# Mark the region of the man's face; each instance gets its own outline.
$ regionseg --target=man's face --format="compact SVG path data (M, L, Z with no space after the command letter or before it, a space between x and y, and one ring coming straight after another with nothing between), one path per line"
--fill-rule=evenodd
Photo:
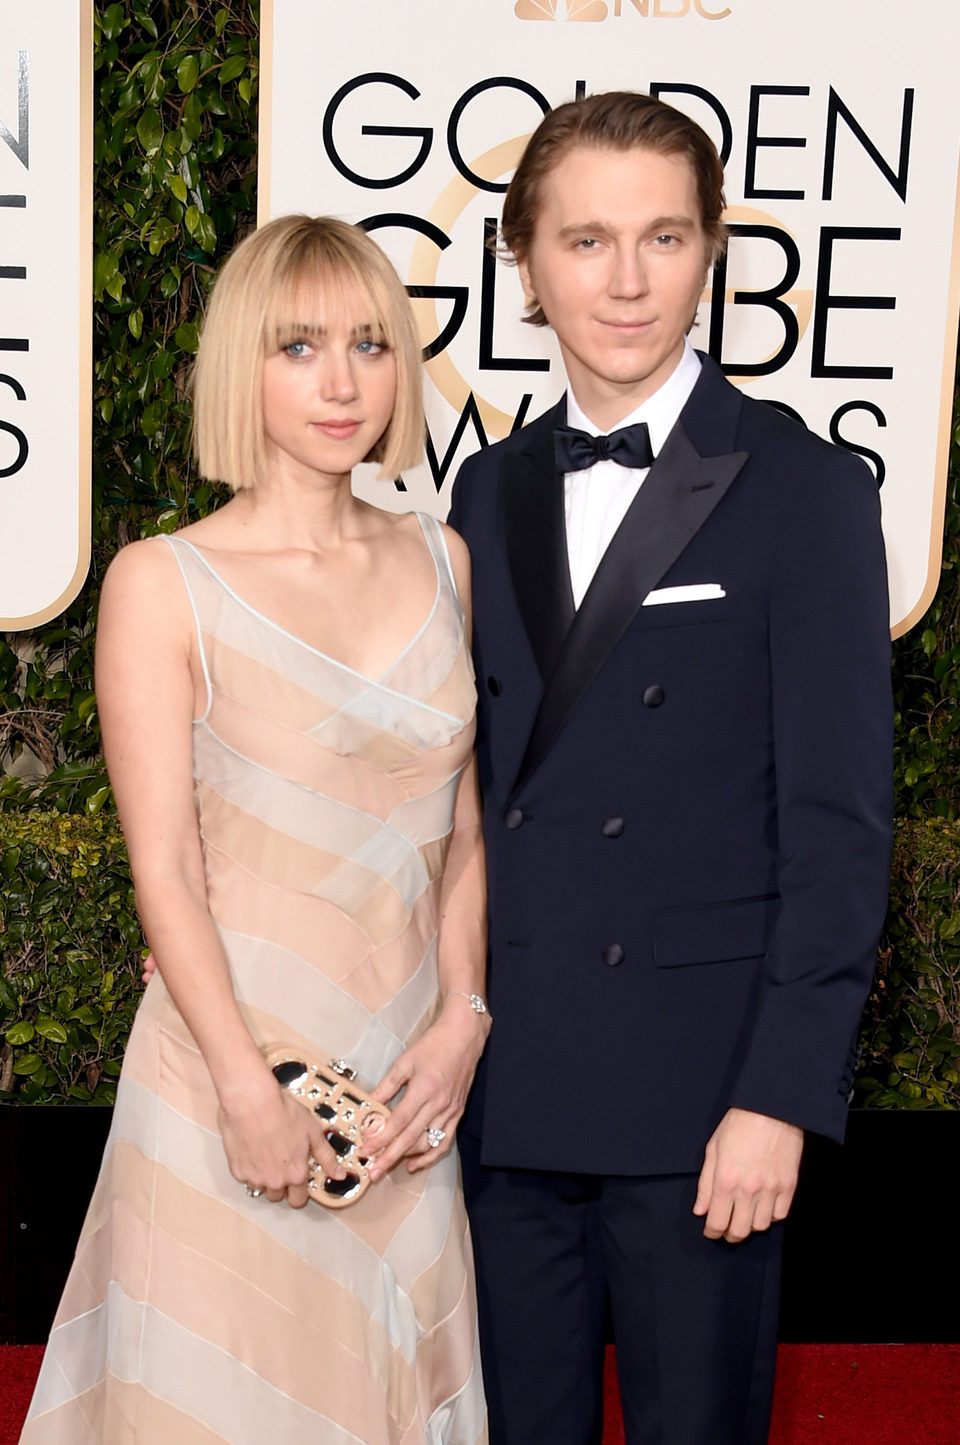
M693 170L685 156L666 156L641 147L624 152L577 146L543 179L539 209L529 253L518 265L525 291L536 296L559 340L570 382L580 405L595 424L609 430L658 389L676 367L706 279L707 251Z

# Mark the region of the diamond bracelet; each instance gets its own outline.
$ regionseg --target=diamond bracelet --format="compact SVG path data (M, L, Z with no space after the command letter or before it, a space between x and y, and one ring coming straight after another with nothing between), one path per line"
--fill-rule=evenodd
M468 993L464 991L455 989L448 991L445 997L458 996L465 998L475 1013L479 1014L488 1014L489 1012L487 1005L483 997L475 993Z

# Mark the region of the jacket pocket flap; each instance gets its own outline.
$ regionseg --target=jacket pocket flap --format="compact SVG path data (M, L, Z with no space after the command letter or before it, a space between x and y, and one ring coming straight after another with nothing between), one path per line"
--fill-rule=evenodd
M779 907L779 895L773 894L714 904L695 905L664 910L653 921L654 961L658 967L674 967L702 963L715 963L763 956L766 952Z

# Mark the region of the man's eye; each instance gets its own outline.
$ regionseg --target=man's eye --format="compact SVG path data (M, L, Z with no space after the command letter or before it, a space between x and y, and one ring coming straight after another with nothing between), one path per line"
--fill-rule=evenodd
M675 243L678 238L671 233L661 233L655 238L657 245L667 245Z
M599 243L597 239L593 237L585 237L580 239L577 244L580 249L587 250L595 249Z

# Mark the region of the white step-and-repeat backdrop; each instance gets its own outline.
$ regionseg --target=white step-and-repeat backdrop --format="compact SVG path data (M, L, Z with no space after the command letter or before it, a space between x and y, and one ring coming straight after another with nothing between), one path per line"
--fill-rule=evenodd
M0 629L30 628L58 615L78 593L87 573L90 548L91 322L92 242L92 0L4 0L0 8Z
M727 264L706 289L695 336L749 392L791 408L817 431L862 453L881 480L895 632L906 631L926 610L938 582L960 286L957 228L960 115L954 0L932 0L912 10L893 0L730 0L362 0L262 0L261 217L297 210L337 214L365 224L389 252L412 293L428 355L427 463L404 478L404 492L362 475L357 488L382 504L446 512L457 467L466 454L547 408L564 385L551 334L521 325L522 296L515 271L494 261L485 243L497 224L503 191L527 137L547 109L578 94L614 88L647 89L693 114L713 136L725 160L732 237ZM0 628L30 627L60 612L81 587L89 554L91 0L32 0L0 9Z
M428 462L404 478L405 493L363 475L357 490L384 505L446 513L451 486L462 458L550 406L564 384L551 334L521 325L522 296L516 272L494 261L484 243L497 222L505 186L527 137L546 110L579 94L622 88L651 91L694 116L714 138L725 160L732 237L727 264L705 291L693 343L711 352L749 393L791 407L812 429L863 454L881 480L895 632L903 632L925 612L938 583L960 289L957 228L960 113L954 0L933 0L913 9L893 0L729 0L363 0L262 0L260 219L295 211L335 214L366 225L391 256L412 292L428 357Z

